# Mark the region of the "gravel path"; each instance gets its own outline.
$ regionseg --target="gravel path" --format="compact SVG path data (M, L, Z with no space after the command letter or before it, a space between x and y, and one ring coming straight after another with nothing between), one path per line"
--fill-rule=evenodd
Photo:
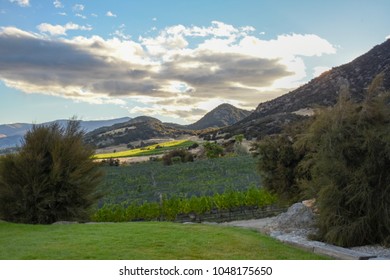
M332 249L339 250L348 254L358 256L367 256L371 259L383 259L390 260L390 248L386 248L378 245L372 246L365 246L349 248L343 248L331 245L316 241L309 240L307 237L308 233L312 232L312 229L294 229L286 230L286 228L280 229L275 226L276 217L272 217L270 218L236 221L222 223L219 225L228 226L242 227L247 228L254 229L267 234L281 241L297 245L302 245L302 247L317 247L322 249L317 251L320 252L321 250Z

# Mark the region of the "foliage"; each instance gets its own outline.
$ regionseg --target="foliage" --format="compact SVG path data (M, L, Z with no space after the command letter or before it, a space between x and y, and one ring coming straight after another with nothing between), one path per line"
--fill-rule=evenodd
M217 193L221 193L230 188L244 191L250 186L260 187L262 181L256 171L256 162L254 158L250 156L243 156L241 157L224 157L213 159L203 160L199 160L189 163L182 163L169 166L164 165L159 162L147 162L129 165L125 165L117 167L101 166L105 174L102 182L98 187L105 195L98 204L101 206L106 203L112 204L125 203L130 204L133 202L141 203L145 201L154 202L160 202L160 194L166 194L170 196L188 197L195 196L209 196Z
M96 194L96 187L100 181L102 173L91 159L94 151L83 143L84 132L80 130L80 123L72 119L65 129L56 123L48 126L36 125L25 135L24 144L18 153L5 156L0 160L0 211L2 218L8 221L27 223L52 223L59 220L82 220L89 217L88 209L95 203L100 196Z
M311 154L307 156L311 164L311 177L307 184L311 184L317 194L318 208L320 213L319 218L320 238L328 242L343 246L355 246L380 243L390 245L390 127L390 120L389 95L378 97L373 97L369 95L363 104L355 104L344 95L334 108L322 111L301 141L305 145L310 147Z
M164 155L162 159L165 166L166 165L171 165L174 163L175 159L175 158L179 158L179 161L183 163L189 162L193 162L194 161L194 157L193 154L185 150L181 149L179 150L174 150Z
M282 134L279 135L269 136L254 145L256 151L255 154L258 158L257 168L262 178L263 187L272 193L276 194L282 201L289 202L296 202L300 197L300 190L298 185L297 176L298 171L297 167L302 157L294 149L292 140L289 136Z
M380 92L383 75L378 75L369 87L364 102L356 103L351 100L347 89L342 89L338 102L333 108L317 109L317 113L312 121L307 123L307 129L291 129L278 136L267 138L257 144L257 152L260 157L259 168L261 172L263 183L266 188L280 195L286 194L290 198L302 196L309 198L316 198L319 215L317 220L319 229L318 238L327 242L342 246L356 246L381 243L390 246L390 118L390 93Z
M204 143L204 146L207 158L217 158L221 156L222 156L224 151L222 146L221 146L216 143L212 142L208 142Z
M244 134L238 134L240 135L235 135L234 140L235 138L235 141L241 144L244 139Z
M179 214L188 214L193 213L200 216L206 213L210 213L213 209L220 210L231 210L239 208L252 209L262 208L276 203L276 198L264 189L254 187L250 187L248 190L244 191L229 190L221 194L217 193L212 196L203 196L199 197L193 196L191 198L174 196L170 198L163 196L160 202L145 202L138 205L134 203L127 205L125 203L117 204L105 204L102 208L98 209L93 216L93 220L100 222L119 222L145 220L147 221L154 220L174 221Z

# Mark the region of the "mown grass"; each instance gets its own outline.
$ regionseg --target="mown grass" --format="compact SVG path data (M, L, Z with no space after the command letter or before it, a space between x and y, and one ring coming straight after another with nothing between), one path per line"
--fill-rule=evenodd
M275 260L286 259L302 260L307 259L326 259L325 257L313 254L281 243L271 238L254 231L245 229L212 225L194 224L180 224L161 222L117 223L54 225L34 225L16 224L1 222L0 227L0 259L13 260L38 259L45 260L49 259L58 260L62 259L83 260L89 259L108 260L119 260L123 259L136 260L153 260L162 259L166 260L181 259L187 260L198 259L225 259L229 260L244 259L271 259Z
M185 148L189 147L196 142L185 140L174 140L176 141L171 141L153 145L147 146L143 148L139 148L123 151L112 153L97 154L93 157L96 159L122 158L123 157L146 156L156 155L161 154L169 150L181 148Z

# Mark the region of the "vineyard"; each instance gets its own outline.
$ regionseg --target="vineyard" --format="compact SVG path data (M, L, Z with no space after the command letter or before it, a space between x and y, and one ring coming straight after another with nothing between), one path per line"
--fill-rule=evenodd
M240 211L242 214L246 211L254 211L258 209L264 209L276 202L276 197L261 189L252 187L245 191L227 191L221 194L216 193L212 196L192 196L191 198L174 196L170 198L162 197L160 202L145 202L142 204L133 203L129 205L121 204L106 204L95 213L92 219L97 222L110 222L141 221L151 221L155 220L166 221L176 221L179 215L190 217L194 221L202 221L205 215L216 214L216 218L226 212Z
M175 196L186 197L207 195L208 196L223 192L230 189L241 191L246 190L251 186L256 187L260 187L260 178L256 171L256 163L254 158L250 156L243 156L239 157L225 157L213 159L202 160L181 164L176 164L169 166L162 165L162 162L147 162L117 167L105 166L101 168L105 171L105 178L103 182L100 186L100 190L105 194L104 198L100 201L100 206L106 203L113 204L119 204L123 203L132 204L133 202L142 203L145 201L152 202L159 202L162 194L169 197Z
M95 159L99 159L120 158L124 157L145 156L162 154L166 152L174 149L187 148L192 146L196 142L185 140L174 140L176 141L171 141L158 144L151 145L141 148L131 149L124 151L110 153L98 154L94 156Z
M203 160L198 160L194 162L175 164L167 167L160 162L149 162L117 167L102 166L106 173L105 179L100 188L105 195L93 217L95 221L170 220L174 220L181 214L193 215L199 217L207 213L226 211L247 210L251 211L269 206L275 203L276 198L260 188L260 178L256 171L256 163L254 158L250 156L237 156Z

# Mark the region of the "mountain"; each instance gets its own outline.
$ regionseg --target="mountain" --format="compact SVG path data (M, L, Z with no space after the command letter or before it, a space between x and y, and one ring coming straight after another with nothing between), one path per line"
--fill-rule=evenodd
M151 117L143 116L138 117L126 122L114 125L110 127L103 127L91 132L86 135L86 141L100 148L123 144L128 144L132 142L163 138L176 138L185 135L198 135L203 130L227 126L233 124L247 116L252 112L240 109L228 104L222 104L217 107L208 113L198 121L193 124L187 125L182 125L171 123L164 123L157 119Z
M244 133L247 138L260 138L265 135L280 132L283 126L287 124L304 118L313 112L313 108L321 106L333 106L337 101L341 88L348 88L351 96L354 100L359 101L363 100L368 87L374 78L379 74L383 74L383 82L382 87L386 90L390 90L390 39L381 44L376 46L368 52L357 58L351 62L332 69L324 73L297 89L270 101L259 104L255 111L249 116L235 124L227 128L220 131L220 133L227 133L232 135Z
M218 128L227 126L232 125L243 119L252 113L249 111L237 108L232 105L224 103L220 105L208 113L198 121L190 125L184 126L188 129L195 130L200 130L210 128Z
M195 134L193 132L178 128L170 124L166 124L155 118L144 116L140 116L123 123L119 123L108 127L102 127L91 132L86 135L86 141L100 148L122 144L128 144L131 142L154 139L161 138L176 138L186 134Z
M33 124L25 123L17 123L11 124L0 125L0 149L5 148L14 147L20 145L23 138L26 132L32 128ZM110 126L116 123L123 123L131 119L128 117L121 118L108 120L81 121L80 123L82 128L87 132L94 130L100 127L106 126ZM55 120L57 121L43 123L43 125L48 125L54 122L56 122L65 127L69 120Z

